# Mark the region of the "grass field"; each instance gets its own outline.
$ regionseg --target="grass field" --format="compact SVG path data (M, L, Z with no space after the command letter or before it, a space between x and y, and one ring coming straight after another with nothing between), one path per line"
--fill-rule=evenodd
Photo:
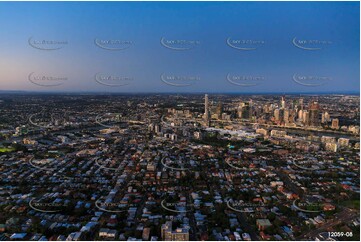
M16 150L13 148L0 147L0 153L10 152Z
M360 207L360 201L358 200L347 200L349 201L345 201L341 202L342 205L350 208L354 208L355 209Z

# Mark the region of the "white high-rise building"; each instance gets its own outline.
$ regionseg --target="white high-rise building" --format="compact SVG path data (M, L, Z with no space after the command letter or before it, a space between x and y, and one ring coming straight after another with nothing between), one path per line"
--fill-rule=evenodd
M303 121L303 110L302 109L298 111L298 119L301 121Z
M284 96L282 96L281 101L281 108L284 109L285 109L285 101Z
M208 94L205 94L205 108L204 117L206 125L207 127L209 124L209 117L210 119L209 115L210 117L209 110L209 105Z

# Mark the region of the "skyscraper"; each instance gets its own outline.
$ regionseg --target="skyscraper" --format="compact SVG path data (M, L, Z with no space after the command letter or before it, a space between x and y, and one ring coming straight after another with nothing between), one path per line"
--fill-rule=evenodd
M304 102L303 98L300 98L299 101L300 108L302 111L304 107L303 106L303 100Z
M210 116L209 109L209 105L208 94L205 94L205 106L204 117L205 125L208 126L209 126L209 120Z
M285 107L285 100L284 96L282 96L281 101L281 108L284 109Z
M321 123L326 123L330 121L330 116L328 112L323 112L325 113L322 113Z
M320 124L319 116L320 110L319 105L317 101L313 101L310 106L309 111L309 117L310 125L313 126L319 126Z
M288 124L289 123L289 119L290 113L289 109L284 109L284 117L283 118L285 123Z
M298 119L301 121L303 121L303 111L301 108L298 112Z
M310 126L310 115L308 111L306 110L305 109L302 113L302 119L304 124L308 126L309 124Z
M280 119L280 110L279 109L275 109L274 112L274 116L276 121L279 121Z
M329 122L330 120L330 116L328 112L325 112L324 115L325 118L325 122Z
M219 119L220 119L223 111L222 103L220 101L217 105L216 109L216 113Z
M238 117L242 119L250 119L251 117L251 110L250 103L248 102L244 102L240 104L238 111Z
M332 120L332 127L331 125L332 129L338 129L339 127L339 119L335 118L333 119Z

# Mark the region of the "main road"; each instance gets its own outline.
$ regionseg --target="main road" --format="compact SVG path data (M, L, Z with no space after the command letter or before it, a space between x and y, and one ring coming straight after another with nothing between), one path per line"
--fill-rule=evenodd
M334 226L344 222L350 222L351 220L359 217L359 214L354 210L348 208L344 208L341 212L337 213L333 219L327 222L320 227L313 230L305 233L301 235L296 238L298 240L314 240L316 236L323 232L327 232L332 231L332 230ZM333 231L334 232L341 232L339 231ZM347 238L350 239L351 241L351 238Z

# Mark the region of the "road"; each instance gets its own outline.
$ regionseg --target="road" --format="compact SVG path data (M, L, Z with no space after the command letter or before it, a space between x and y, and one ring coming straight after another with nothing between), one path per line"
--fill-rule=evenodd
M345 208L344 210L336 214L335 213L335 218L327 222L320 227L308 232L303 234L296 238L296 240L306 240L304 239L310 240L314 240L315 237L321 233L331 231L333 227L343 222L348 222L355 218L359 217L359 215L356 211L351 209Z
M241 125L248 126L257 125L261 128L283 130L290 134L297 134L308 135L313 134L319 136L330 136L338 138L349 138L351 142L352 141L356 141L357 142L359 140L358 135L346 132L337 131L333 130L325 130L320 128L302 127L297 126L295 127L286 126L270 124L262 124L244 121L239 121L231 120L233 121L223 120L211 120L211 122L216 123L225 123L233 125Z

